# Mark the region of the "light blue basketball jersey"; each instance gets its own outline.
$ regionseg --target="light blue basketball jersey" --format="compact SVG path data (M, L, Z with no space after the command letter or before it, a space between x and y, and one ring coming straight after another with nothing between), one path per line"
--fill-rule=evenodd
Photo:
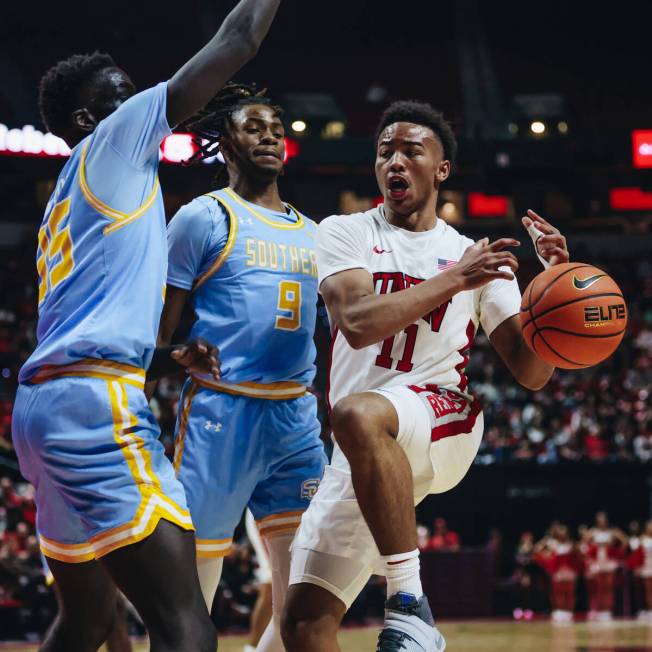
M181 209L168 225L169 270L168 284L192 291L191 300L197 319L192 330L192 337L202 337L218 346L220 351L222 381L229 384L250 383L268 384L290 381L309 387L315 375L315 349L313 338L316 317L317 275L314 247L316 224L289 206L289 213L276 212L248 202L227 188L196 199Z
M162 83L132 97L99 124L93 133L76 146L59 176L55 189L48 203L38 237L37 266L39 277L39 316L37 330L37 348L20 371L20 382L27 382L47 365L66 365L88 358L97 358L147 369L154 350L162 305L167 268L167 253L164 206L157 176L160 142L170 131L166 118L167 83Z

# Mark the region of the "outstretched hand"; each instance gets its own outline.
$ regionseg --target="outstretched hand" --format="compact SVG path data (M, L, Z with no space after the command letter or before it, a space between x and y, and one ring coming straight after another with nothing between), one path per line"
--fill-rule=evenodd
M170 357L183 367L190 373L207 374L211 374L215 380L219 380L220 376L220 365L218 357L218 349L205 340L199 338L181 346L170 353Z
M537 254L551 266L569 262L569 254L566 239L557 228L553 227L549 222L532 210L527 210L527 216L522 217L522 223L532 238Z
M520 242L510 238L502 238L490 243L488 238L483 238L475 243L465 251L461 259L450 271L461 275L461 285L463 290L471 290L482 286L495 279L514 280L514 273L518 268L518 262L514 254L504 250L508 247L520 246ZM511 272L502 268L507 267Z

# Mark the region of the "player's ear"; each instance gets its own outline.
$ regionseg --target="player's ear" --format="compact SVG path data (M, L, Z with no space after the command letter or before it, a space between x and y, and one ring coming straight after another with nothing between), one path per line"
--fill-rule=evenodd
M87 108L75 110L72 114L72 121L74 126L81 131L92 132L97 125L97 121Z
M435 177L437 183L441 183L447 179L450 175L451 169L451 164L449 160L443 160L439 165Z

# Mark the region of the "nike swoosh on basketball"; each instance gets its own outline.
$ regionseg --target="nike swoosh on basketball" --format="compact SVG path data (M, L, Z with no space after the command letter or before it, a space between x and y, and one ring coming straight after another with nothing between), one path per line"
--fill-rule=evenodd
M576 289L581 290L585 290L596 282L601 278L606 276L606 274L599 274L591 276L584 279L578 279L577 276L573 275L573 284Z
M393 253L392 252L391 250L378 249L380 248L376 245L375 244L372 251L377 254L389 253Z

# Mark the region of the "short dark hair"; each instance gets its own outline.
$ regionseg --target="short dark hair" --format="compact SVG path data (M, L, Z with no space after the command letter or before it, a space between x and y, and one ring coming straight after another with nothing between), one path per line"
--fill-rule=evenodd
M64 60L60 61L47 71L40 81L39 88L39 107L43 123L47 129L56 135L61 135L70 124L70 117L73 111L78 108L77 104L80 92L87 83L101 70L117 66L112 57L108 54L97 51L91 54L75 54Z
M454 164L457 148L457 142L451 124L446 120L441 112L433 108L430 104L413 100L400 100L392 103L382 114L375 135L376 144L380 136L387 126L399 122L405 122L417 124L431 129L442 145L444 152L444 158Z

